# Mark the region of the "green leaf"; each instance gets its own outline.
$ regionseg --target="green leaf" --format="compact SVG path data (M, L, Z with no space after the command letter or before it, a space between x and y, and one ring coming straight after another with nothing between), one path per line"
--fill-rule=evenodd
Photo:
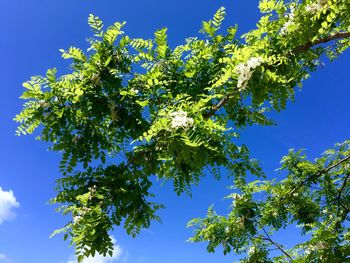
M86 57L82 50L78 48L74 47L70 47L68 51L66 51L62 49L60 49L60 52L62 52L62 58L67 59L73 58L74 59L77 61L85 62L86 61Z
M117 37L123 34L124 32L120 29L127 23L125 22L121 23L117 22L115 23L107 29L103 36L105 41L107 41L108 44L113 44Z
M94 16L93 14L89 14L88 21L89 26L90 26L94 33L98 36L102 36L102 32L103 24L101 20L100 20L98 16Z
M166 31L167 33L167 28L164 28L155 32L155 41L157 45L156 51L158 55L158 57L162 59L166 57L166 55L168 48L167 42L167 38Z
M142 107L146 107L148 105L149 101L145 100L144 101L136 100L136 103Z
M51 68L53 69L48 69L46 75L47 78L50 83L55 83L56 81L56 77L57 69L55 68Z
M221 26L222 23L225 18L226 14L225 8L224 7L220 7L214 15L213 20L213 24L216 28L217 31Z

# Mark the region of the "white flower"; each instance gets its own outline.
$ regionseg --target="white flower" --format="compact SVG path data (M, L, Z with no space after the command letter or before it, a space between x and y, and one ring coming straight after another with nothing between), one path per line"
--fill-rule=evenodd
M238 76L238 78L237 87L240 89L245 89L251 77L253 72L256 67L260 66L263 61L263 59L259 57L258 58L254 57L252 57L245 63L241 63L236 66L236 72Z
M306 6L305 10L308 12L313 14L318 12L322 10L327 3L327 0L317 0L317 3L312 3Z
M50 106L45 100L41 100L39 101L38 102L40 107L41 107L45 108Z
M280 34L282 35L286 35L284 34L288 33L289 29L290 26L294 24L294 21L290 20L288 20L283 26L281 29Z
M251 58L247 61L247 67L251 69L255 69L256 67L260 66L262 62L262 58L258 57L259 58L253 57Z
M193 118L187 117L187 112L180 110L181 111L177 111L170 113L171 119L171 128L173 129L177 129L182 128L187 129L192 126L193 126L194 121Z
M293 6L291 6L290 11L290 13L285 16L289 19L284 23L284 24L281 29L280 31L280 35L284 35L289 32L289 27L294 24L295 16L295 7Z
M315 13L319 11L319 7L318 4L314 3L307 5L305 9L307 12L315 14L313 13Z
M257 247L253 246L249 248L248 254L251 255L255 253L256 252L256 248Z
M81 211L81 214L84 215L92 210L92 209L87 207L83 207Z
M139 90L137 89L131 88L130 91L135 94L138 94L139 92Z
M78 223L82 218L82 216L78 215L73 217L73 221L74 223Z
M91 211L92 211L92 209L84 206L78 211L77 215L73 216L73 221L74 223L78 223L85 215Z
M237 86L239 89L243 89L247 86L248 82L252 75L252 73L245 63L241 63L236 66L236 72L238 75L238 81Z
M98 186L94 185L88 188L88 189L91 194L95 194L97 187Z

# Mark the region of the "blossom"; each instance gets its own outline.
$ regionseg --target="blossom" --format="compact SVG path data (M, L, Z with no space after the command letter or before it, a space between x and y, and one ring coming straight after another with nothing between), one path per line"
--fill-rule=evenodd
M323 9L326 4L327 4L327 0L317 0L317 2L316 3L312 3L306 6L305 10L310 13L314 13L313 14L318 12Z
M95 194L96 192L97 187L98 186L94 185L93 186L88 188L89 192L89 200L91 200Z
M294 24L294 21L293 20L289 20L285 23L284 23L283 27L281 29L280 33L281 35L285 35L288 31L290 26Z
M248 253L250 256L254 254L257 250L258 249L254 246L251 246L249 249Z
M252 68L250 69L254 69L259 66L262 62L262 58L258 57L259 58L253 57L251 58L247 61L247 67Z
M139 90L134 88L131 88L130 91L135 94L138 94L139 92Z
M45 108L46 108L50 106L50 104L48 104L45 100L41 100L39 101L38 102L39 106Z
M83 217L79 215L75 216L73 216L73 221L74 223L78 223Z
M73 217L73 222L76 223L77 223L82 220L85 215L91 211L92 211L92 209L84 206L80 209L79 209L78 213L74 216Z
M182 128L187 129L192 126L193 126L194 121L193 118L191 118L187 116L187 112L180 110L181 111L177 111L170 113L171 119L171 128L173 129L177 129Z
M259 58L253 57L252 57L245 63L241 63L236 66L236 72L238 75L238 79L237 86L239 89L243 89L247 87L248 82L252 76L252 74L255 68L259 66L260 66L263 61L262 58L258 57Z
M314 3L307 5L305 9L307 12L312 13L317 13L315 12L319 11L319 7L317 3Z
M295 16L295 7L293 6L291 6L290 11L290 13L285 16L289 19L283 24L283 25L280 31L281 36L282 35L284 35L289 32L289 27L293 25L294 24Z

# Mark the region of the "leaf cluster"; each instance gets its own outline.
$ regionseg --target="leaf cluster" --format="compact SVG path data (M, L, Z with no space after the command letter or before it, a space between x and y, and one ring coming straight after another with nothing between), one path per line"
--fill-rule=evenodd
M236 191L229 196L232 200L232 211L226 216L220 216L210 207L206 217L193 219L188 225L195 228L195 235L189 241L196 242L209 242L207 248L209 252L214 252L215 247L222 246L225 254L232 251L238 254L247 253L248 257L242 262L347 262L350 248L349 231L350 175L349 171L350 159L350 142L346 141L328 150L319 158L312 162L307 160L301 150L296 152L292 150L281 161L282 165L280 170L287 173L286 178L280 181L272 180L261 181L261 180L252 181L241 187L236 187ZM291 248L286 248L275 240L274 233L296 224L300 229L300 234L309 236L308 240L297 244ZM280 253L271 253L277 249Z
M45 76L36 76L23 84L25 90L21 98L27 100L22 111L14 118L19 124L17 135L31 133L38 129L38 138L50 143L52 150L62 153L60 168L63 177L57 181L57 197L52 200L62 205L63 214L72 214L72 219L62 230L76 247L79 257L110 253L112 245L108 232L116 225L124 224L126 231L133 236L142 228L149 226L152 220L159 220L155 212L163 206L150 201L154 197L150 191L153 175L158 179L173 181L176 194L184 192L190 193L191 185L199 182L200 178L206 175L206 169L212 169L216 178L220 178L223 170L228 171L229 176L233 176L236 186L246 191L236 206L235 217L246 215L244 221L234 221L236 231L229 228L228 233L240 233L241 237L232 235L225 245L225 252L230 252L233 243L235 252L240 253L239 247L258 234L254 219L260 214L267 213L265 221L277 229L289 222L297 222L305 225L304 230L309 232L308 225L313 224L319 207L315 206L311 197L300 198L303 209L297 206L288 212L280 210L282 216L272 220L267 218L268 210L264 212L254 200L251 184L246 185L246 173L261 176L262 172L257 162L250 158L247 147L239 144L238 138L242 129L250 125L270 125L274 122L268 118L268 112L283 110L289 101L293 101L295 89L319 67L325 55L333 59L349 47L350 7L348 1L291 1L261 0L259 6L263 14L255 30L250 31L241 38L236 37L237 26L222 28L226 9L220 8L211 20L202 22L201 36L186 39L183 44L173 48L168 44L166 28L156 31L153 39L129 38L122 30L125 24L117 22L105 29L102 21L96 16L90 15L87 21L93 32L87 52L74 46L62 51L62 58L71 60L71 73L59 76L56 69L49 69ZM215 239L210 250L223 241L215 233L221 228L213 227L208 237ZM261 242L256 244L253 255L265 257L266 246ZM306 174L307 169L316 169L312 164L305 162L297 166ZM264 190L279 188L272 184ZM303 213L305 209L313 212L308 216ZM292 212L293 221L285 221ZM284 205L290 204L287 197ZM271 198L271 207L276 200Z

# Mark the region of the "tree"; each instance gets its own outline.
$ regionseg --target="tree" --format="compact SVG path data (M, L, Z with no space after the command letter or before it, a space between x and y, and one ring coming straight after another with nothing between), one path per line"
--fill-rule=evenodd
M227 216L218 216L213 209L209 208L207 217L203 219L199 218L193 220L188 224L196 228L194 237L190 241L198 242L209 241L207 248L210 253L219 245L223 246L225 254L231 252L239 253L248 252L247 258L242 262L348 262L350 253L349 232L348 224L350 207L349 183L350 173L349 165L350 153L350 141L346 141L327 151L319 158L313 162L306 160L306 156L300 151L291 150L287 156L283 157L281 170L288 172L287 177L283 181L269 180L264 181L256 180L237 187L240 191L228 196L233 199L232 210ZM282 245L274 241L272 237L273 233L287 227L293 223L297 224L301 229L303 235L307 234L311 236L306 242L301 242L293 248L288 250L284 249ZM280 254L268 257L273 248L279 250Z
M224 245L224 252L248 253L247 262L270 262L269 249L274 246L282 252L274 260L293 259L297 262L326 261L330 255L337 255L341 263L349 253L349 233L347 228L349 191L348 169L349 141L314 162L307 161L299 152L291 152L284 160L282 169L288 172L287 178L280 182L258 181L246 182L247 173L262 177L263 173L257 161L250 158L248 147L239 144L238 136L241 128L250 125L269 125L273 123L265 114L270 111L279 111L285 108L288 101L294 99L294 90L318 68L324 56L334 60L350 46L350 5L347 0L329 1L317 0L293 1L261 0L259 6L263 15L255 29L244 35L242 40L235 37L237 26L230 27L225 31L221 28L226 10L221 7L211 20L202 22L201 37L188 38L183 45L172 48L167 44L166 28L156 31L154 39L131 39L121 30L125 23L116 23L104 30L102 20L90 14L88 22L95 35L89 39L90 47L86 53L74 46L62 51L63 59L72 59L72 73L56 77L57 69L49 69L45 76L36 76L24 84L23 99L27 99L23 111L15 118L19 123L18 134L32 133L40 126L40 139L51 143L51 150L63 152L60 168L63 176L57 182L57 196L51 201L62 205L61 212L72 215L72 220L55 233L64 232L64 237L74 244L79 260L97 252L105 255L112 252L113 245L108 230L123 223L127 233L134 236L143 228L149 227L152 220L160 220L156 213L163 205L152 202L152 176L165 180L173 180L175 193L191 192L191 185L206 175L203 168L210 168L219 180L224 171L234 178L238 192L231 196L234 200L231 213L227 217L219 216L210 208L206 218L193 220L190 224L197 227L193 241L209 241L208 251L213 252L218 245ZM277 231L293 222L302 223L305 233L312 233L310 240L289 252L272 240L270 232ZM265 193L261 200L255 196L258 192Z

